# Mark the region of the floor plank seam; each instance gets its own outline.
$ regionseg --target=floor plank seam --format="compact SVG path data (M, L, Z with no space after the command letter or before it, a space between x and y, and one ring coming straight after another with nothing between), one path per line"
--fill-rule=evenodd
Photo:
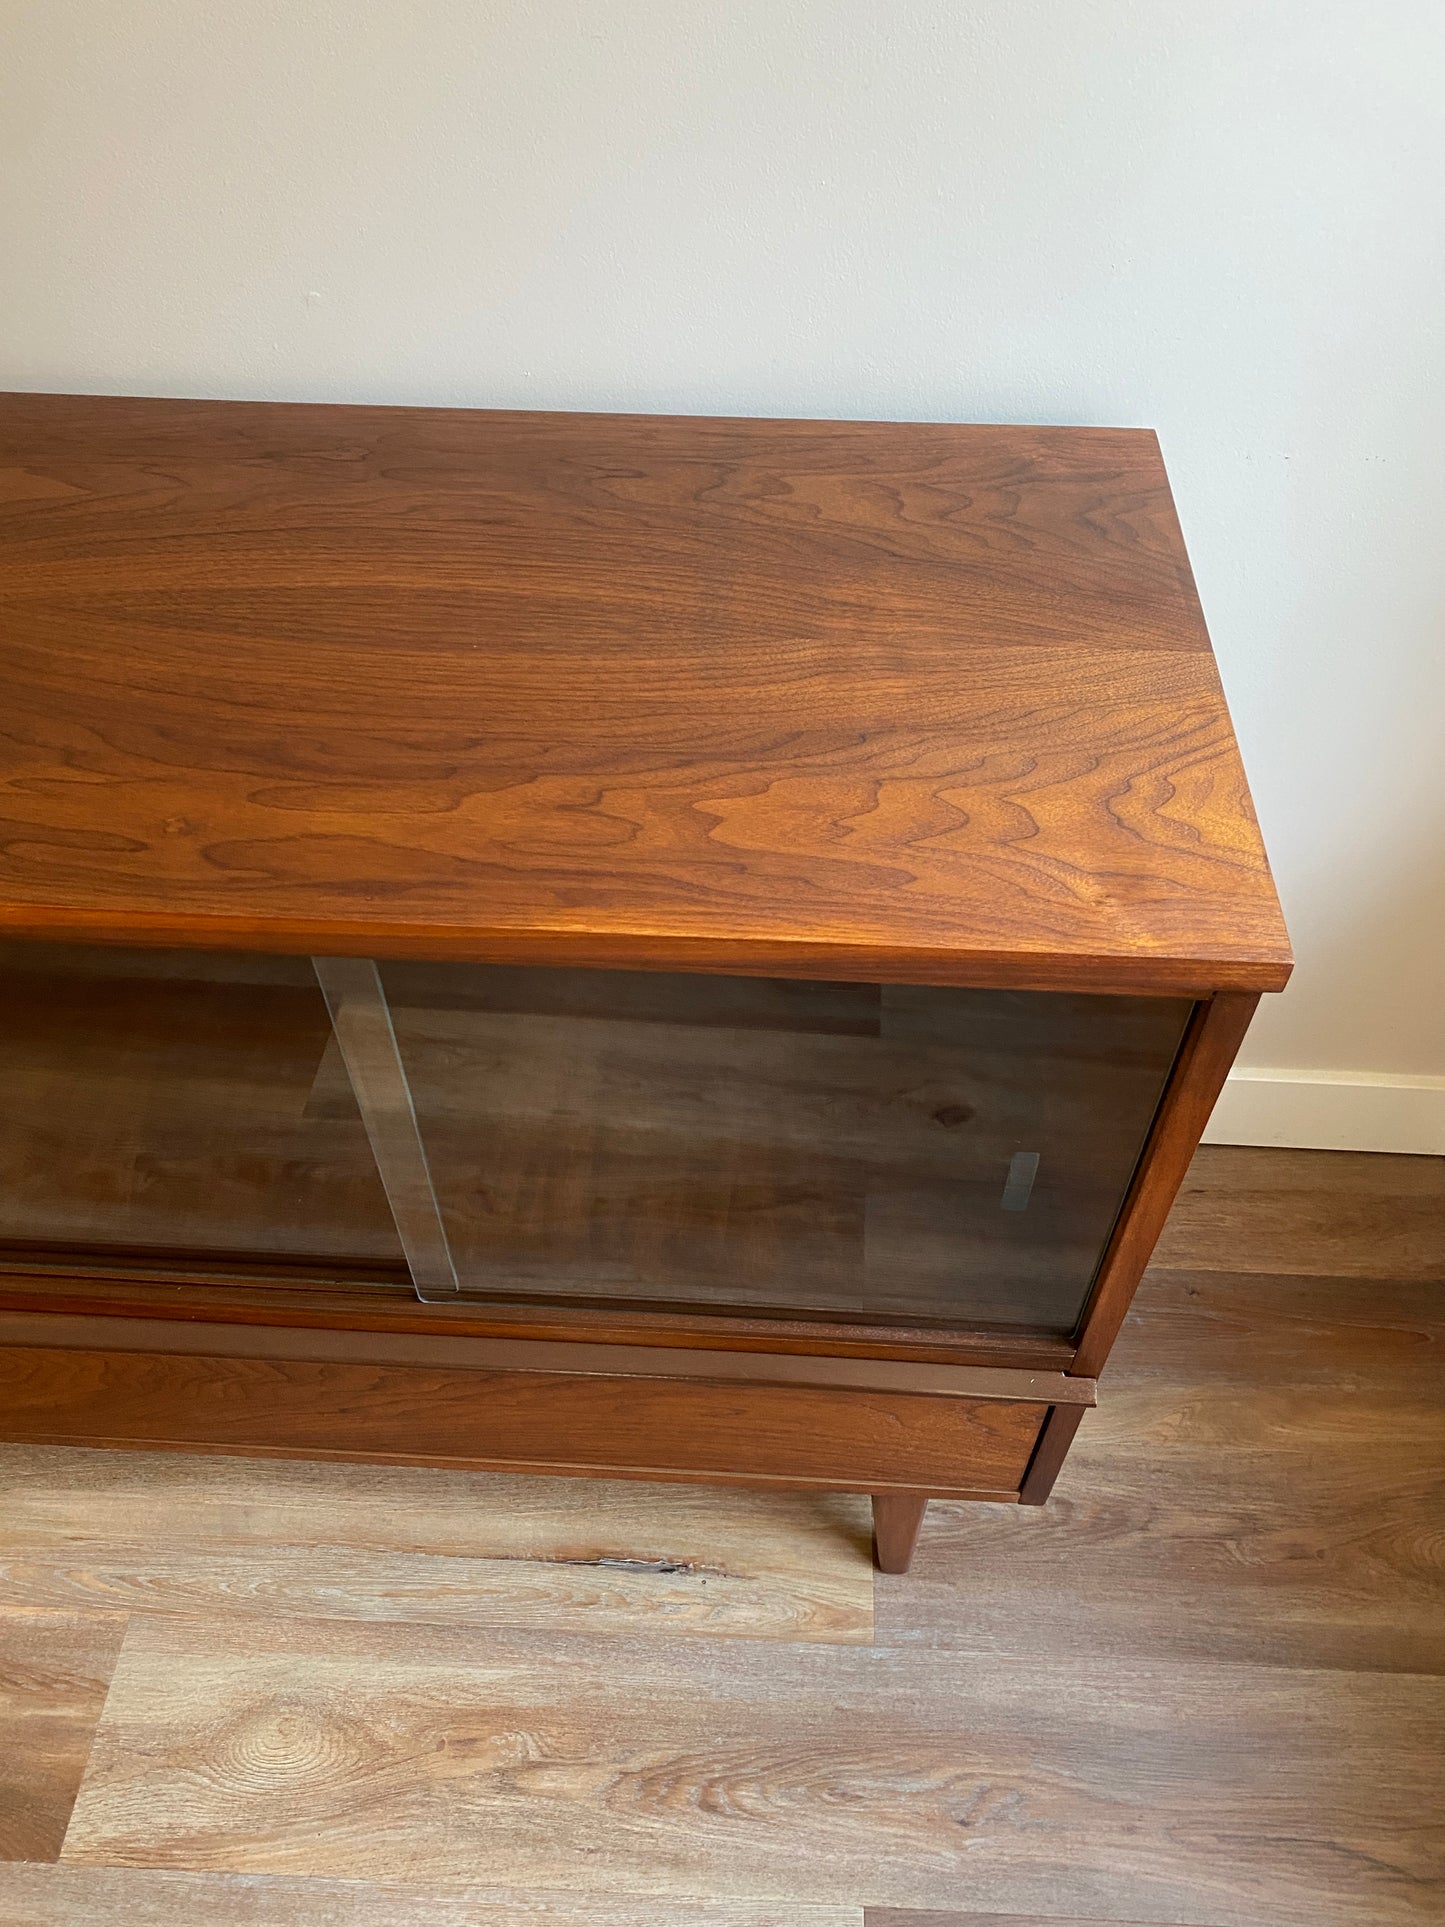
M125 1624L96 1717L92 1724L82 1767L76 1781L75 1789L64 1829L53 1862L44 1864L59 1864L64 1858L66 1846L84 1785L89 1772L97 1739L100 1733L123 1660L127 1644L131 1638L137 1615L125 1612Z

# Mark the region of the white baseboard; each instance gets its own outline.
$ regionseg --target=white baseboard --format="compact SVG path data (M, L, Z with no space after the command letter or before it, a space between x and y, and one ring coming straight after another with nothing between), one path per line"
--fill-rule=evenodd
M1204 1135L1207 1143L1445 1155L1445 1077L1411 1077L1336 1071L1313 1072L1270 1068L1238 1068L1231 1073Z

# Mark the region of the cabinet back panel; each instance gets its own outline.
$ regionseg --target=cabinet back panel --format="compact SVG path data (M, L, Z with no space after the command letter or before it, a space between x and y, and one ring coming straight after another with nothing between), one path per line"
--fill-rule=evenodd
M114 1254L127 1251L217 1262L262 1259L396 1270L403 1258L359 1114L331 1115L310 1100L331 1037L325 1006L308 959L222 953L0 943L0 1240L13 1247Z

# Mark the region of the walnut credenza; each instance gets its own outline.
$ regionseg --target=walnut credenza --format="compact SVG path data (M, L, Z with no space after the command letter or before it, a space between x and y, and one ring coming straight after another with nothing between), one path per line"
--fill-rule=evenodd
M0 1438L869 1491L881 1565L905 1569L929 1495L1041 1503L1051 1488L1258 997L1286 981L1289 949L1154 437L1142 431L559 415L10 395L0 405Z

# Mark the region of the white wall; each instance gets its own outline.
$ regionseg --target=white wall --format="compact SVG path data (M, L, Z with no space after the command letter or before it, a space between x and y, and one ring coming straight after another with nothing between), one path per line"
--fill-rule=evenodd
M1433 0L405 0L0 0L0 386L201 395L1140 424L1159 428L1300 957L1294 986L1258 1020L1246 1059L1310 1075L1228 1096L1219 1120L1238 1134L1445 1150L1445 544L1445 3Z

